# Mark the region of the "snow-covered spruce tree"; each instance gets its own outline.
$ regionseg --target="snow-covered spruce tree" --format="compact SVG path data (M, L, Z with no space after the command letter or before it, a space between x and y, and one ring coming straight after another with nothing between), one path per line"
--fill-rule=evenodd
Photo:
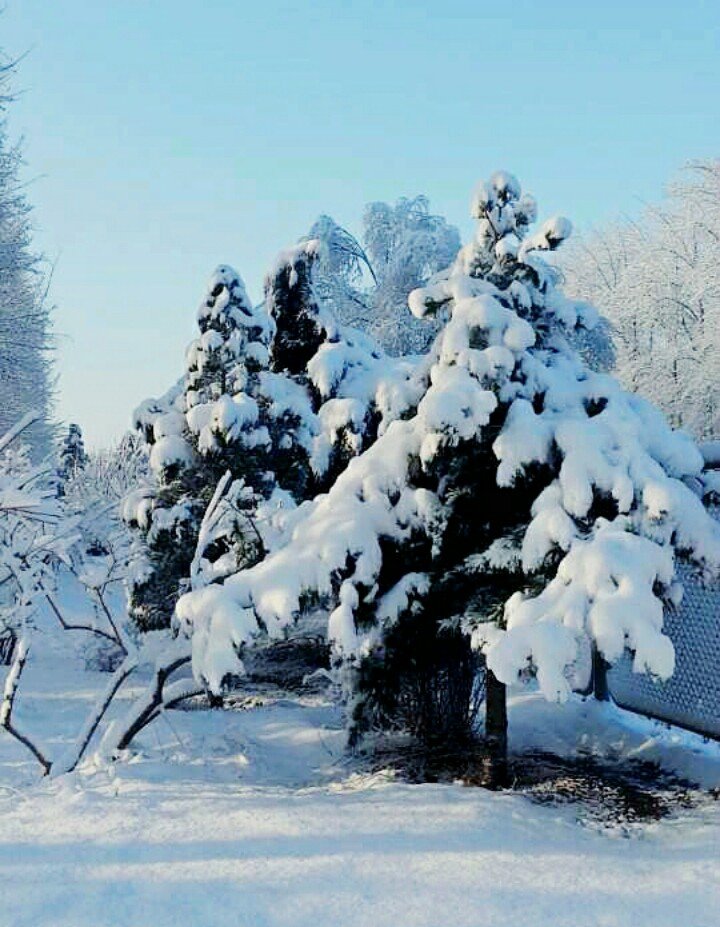
M311 239L281 253L266 280L265 306L274 327L270 347L270 374L265 380L267 393L275 396L291 390L297 398L294 404L304 425L304 439L309 438L311 474L307 474L304 486L285 480L284 487L290 489L298 502L311 497L330 486L351 459L370 445L387 421L407 406L411 365L401 360L390 360L373 340L361 331L339 323L315 282L315 272L324 252L323 242Z
M240 276L230 267L220 266L210 280L208 292L198 311L199 337L190 344L186 356L186 374L180 384L160 400L148 400L135 412L135 424L149 446L149 464L156 480L132 492L124 506L124 517L142 535L135 547L130 584L130 609L140 631L168 627L179 592L190 585L190 573L203 515L222 476L229 471L234 481L225 498L235 517L223 521L224 533L214 536L201 558L214 577L256 560L262 550L259 539L245 512L255 506L257 496L269 497L273 487L272 473L268 471L267 451L271 441L257 396L260 372L268 364L267 328L265 315L252 309Z
M449 272L409 300L416 316L434 312L447 320L431 351L430 363L417 370L424 386L414 410L392 423L295 522L285 544L255 566L178 602L177 617L193 641L196 667L217 683L213 663L261 635L281 636L318 595L333 607L328 629L347 690L351 726L358 730L397 712L392 675L396 653L404 673L418 640L448 655L443 671L456 680L469 652L462 636L486 657L488 669L487 730L491 773L501 769L507 740L503 685L533 675L548 699L564 700L571 689L572 667L580 647L589 642L611 663L629 648L637 669L665 679L674 671L673 645L663 633L663 609L680 594L674 580L674 555L686 556L708 575L720 569L719 528L685 482L700 474L703 459L689 437L672 430L652 405L626 392L608 375L592 372L570 346L565 333L594 320L589 307L569 301L559 289L559 275L538 253L559 247L571 231L568 220L554 218L529 235L536 207L511 175L498 173L479 189L472 208L479 221L475 240L461 251ZM454 726L441 717L442 736L456 737ZM456 670L450 659L457 645Z
M62 442L59 453L59 460L57 473L58 479L58 495L65 495L65 484L86 466L87 458L81 429L78 424L72 423L68 427L68 431Z
M149 447L149 458L156 485L140 486L125 506L126 518L140 529L140 542L136 544L130 606L141 629L167 626L180 588L189 586L202 516L224 474L229 472L234 482L223 489L223 506L243 511L232 536L217 537L200 558L219 566L206 572L212 581L261 555L273 534L272 513L312 497L349 456L363 449L363 435L375 426L374 399L381 355L362 333L339 328L330 312L319 305L311 279L318 243L308 242L280 254L267 279L264 305L252 310L240 278L228 267L218 268L199 312L200 337L189 346L186 376L160 400L148 400L136 411L135 424ZM401 389L387 388L379 405L386 407L402 401ZM406 370L397 363L400 381ZM352 398L342 390L352 387ZM215 524L229 524L225 517Z
M33 411L40 413L25 435L34 460L38 461L51 452L53 433L51 410L53 394L52 349L50 307L46 298L47 282L40 257L32 251L32 231L29 204L24 194L20 173L22 165L21 150L9 140L5 115L12 98L8 91L8 83L12 70L12 66L3 66L0 60L0 393L2 400L0 411L0 433L7 431L26 413Z
M190 372L160 400L148 400L136 414L137 427L150 447L151 462L158 473L155 483L140 487L128 498L124 514L141 529L136 555L135 583L157 583L151 558L166 555L155 542L154 526L159 506L172 488L175 500L182 486L173 475L170 487L161 462L185 458L188 449L174 438L168 446L161 437L178 435L178 424L200 438L191 458L195 482L181 504L212 493L199 525L190 517L180 523L186 533L185 562L169 564L177 577L168 591L168 601L183 587L199 591L218 582L238 566L238 557L246 563L277 545L301 510L295 504L313 496L340 460L359 452L371 436L364 423L373 422L372 435L381 430L388 416L398 415L408 405L409 365L400 361L388 362L363 334L337 325L331 315L319 306L311 278L318 243L309 241L280 255L267 279L265 305L253 315L263 333L271 331L269 358L266 337L245 343L238 361L247 368L243 393L231 397L246 408L248 396L257 404L256 429L233 447L223 447L225 472L214 485L216 475L197 460L205 447L215 448L212 431L203 430L213 410L211 397L200 393L195 371L207 366L194 356L206 338L189 350ZM179 689L187 694L187 682L172 682L172 674L189 660L189 642L182 638L171 643L155 666L152 685L104 744L111 753L127 746L138 731L154 718L160 706L173 703ZM291 676L298 683L327 651L311 624L305 623L289 646L256 651L245 666L253 675L287 683ZM229 660L212 662L216 690L237 669L231 652ZM210 303L217 298L219 310L227 304L216 279L211 282ZM207 688L203 667L196 663L200 689ZM257 491L248 481L257 477L263 490ZM253 546L248 548L246 528L251 527ZM162 525L173 519L161 511ZM203 305L201 319L208 313Z

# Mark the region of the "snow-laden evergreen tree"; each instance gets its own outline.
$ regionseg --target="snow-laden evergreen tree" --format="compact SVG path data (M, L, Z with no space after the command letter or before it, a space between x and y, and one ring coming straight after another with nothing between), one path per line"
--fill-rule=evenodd
M350 456L363 450L364 435L378 428L384 406L402 401L401 390L386 389L381 400L374 401L381 353L362 333L342 328L315 297L312 276L318 243L310 242L281 253L266 280L265 302L254 310L239 276L226 265L217 269L198 314L200 334L187 351L185 377L161 399L145 401L135 414L135 424L148 446L150 466L154 479L131 494L125 506L125 518L139 529L131 587L131 608L141 629L167 626L180 590L220 580L227 573L260 558L272 541L274 519L315 494ZM224 488L213 504L213 535L202 532L203 552L196 551L203 517L222 480ZM352 401L343 396L346 384L355 384ZM397 363L400 380L405 369Z
M672 424L692 432L698 438L712 438L720 433L720 159L692 164L683 177L672 185L664 202L645 209L637 219L616 222L575 242L562 261L569 291L602 306L609 319L616 347L616 373L625 386L656 404L668 416Z
M340 322L322 295L322 280L317 283L316 272L325 252L323 242L313 239L281 253L267 278L265 305L273 327L270 350L270 365L275 379L268 381L268 391L303 390L306 405L298 410L311 441L309 446L313 480L294 496L299 500L309 498L329 486L350 460L369 446L389 421L407 407L411 400L410 363L402 359L389 358L376 342L365 333Z
M224 532L209 539L201 558L215 577L242 564L255 562L261 551L259 539L245 512L255 506L257 496L268 497L272 491L272 474L268 471L267 456L270 439L258 393L260 373L268 364L268 332L265 314L253 310L241 278L232 268L222 265L213 274L197 317L200 334L186 350L186 373L181 382L160 400L148 400L135 412L135 424L148 443L150 468L156 480L132 492L124 504L124 516L142 535L136 544L130 587L130 609L140 630L168 627L178 594L190 585L190 573L203 515L220 479L228 471L234 478L226 499L235 516L224 521Z
M264 305L252 311L238 276L228 268L218 269L199 314L201 335L188 351L188 372L163 398L145 401L136 414L136 425L149 450L152 478L131 493L123 506L125 518L138 529L131 569L131 607L140 628L165 626L179 592L188 588L202 594L243 565L251 564L273 550L303 509L297 505L314 497L351 456L358 454L383 429L386 420L409 406L409 363L389 360L364 334L340 325L316 297L313 274L319 243L311 240L281 253L267 276ZM111 749L123 749L163 701L166 683L174 686L172 675L190 659L189 642L175 639L157 662L152 690L114 740ZM325 654L325 646L310 647L304 657L298 648L283 648L297 680L318 666L312 653ZM224 670L216 660L212 667L222 684L235 667L231 657ZM300 637L317 637L305 624L297 629ZM262 670L263 655L256 655L252 671ZM197 666L201 688L207 688L201 665Z
M411 291L427 282L432 275L448 266L460 247L459 232L443 218L430 212L428 199L422 195L411 198L401 198L393 205L381 202L367 204L362 220L361 243L329 216L321 216L311 230L310 237L319 239L323 245L316 274L316 288L321 299L330 304L340 321L366 331L393 356L426 352L438 329L431 323L421 323L408 311L407 300Z
M58 480L58 493L63 496L65 492L65 484L87 465L87 458L81 428L77 423L71 423L68 427L68 431L62 442L59 453L59 460L57 472Z
M688 436L672 430L658 411L605 374L592 372L568 341L567 334L595 322L594 311L563 296L559 273L540 256L561 246L572 230L567 220L555 217L531 234L537 208L512 176L501 171L480 187L472 203L478 231L447 272L409 298L415 316L433 315L444 323L428 358L416 368L417 400L338 476L329 492L301 509L277 549L257 565L201 592L183 596L177 606L178 621L193 640L195 668L214 686L222 682L214 664L220 654L224 673L230 656L263 635L282 636L304 610L322 600L330 607L329 634L346 691L353 730L402 722L409 690L413 695L414 731L428 741L456 742L466 722L452 707L471 697L472 651L483 654L488 666L487 729L489 758L503 757L506 739L504 685L532 675L550 700L567 698L578 653L590 644L610 663L630 649L637 670L665 679L674 671L673 646L663 631L663 610L680 595L674 574L675 556L687 557L706 576L720 570L719 528L687 484L702 473L703 458ZM439 697L427 699L421 680L433 680Z
M32 230L29 204L24 194L20 174L22 159L19 147L10 141L6 119L7 109L12 99L8 89L8 81L13 68L0 64L0 394L2 398L0 409L0 434L10 429L19 418L32 411L40 413L25 436L34 459L38 460L51 452L53 429L51 419L53 392L52 351L50 308L46 298L47 282L40 257L32 251Z

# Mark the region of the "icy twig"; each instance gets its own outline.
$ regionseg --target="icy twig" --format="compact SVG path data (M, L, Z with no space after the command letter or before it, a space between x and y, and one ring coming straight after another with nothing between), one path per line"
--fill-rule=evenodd
M138 663L137 658L133 656L125 659L112 676L104 692L95 705L84 724L74 743L58 761L53 765L53 774L61 774L73 771L77 766L82 758L97 728L122 684L137 667Z

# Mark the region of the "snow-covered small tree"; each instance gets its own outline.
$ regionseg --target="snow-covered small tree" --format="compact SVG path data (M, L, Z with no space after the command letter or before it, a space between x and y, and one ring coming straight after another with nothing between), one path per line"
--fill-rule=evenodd
M65 484L86 466L87 458L81 429L78 424L72 423L68 427L68 431L62 442L59 453L59 460L57 473L58 479L58 494L63 495L65 491Z
M268 364L266 317L253 309L240 276L225 264L215 271L197 315L200 336L191 343L186 354L186 373L180 384L160 400L148 400L135 412L135 424L149 446L149 464L156 480L133 491L124 504L124 518L141 532L136 546L130 585L130 604L133 617L141 631L168 626L180 589L189 588L190 567L195 555L200 524L220 478L228 471L243 482L232 491L236 507L235 522L225 521L230 535L216 537L204 556L211 562L221 560L228 567L226 555L233 550L233 567L256 560L261 550L255 534L247 528L245 509L253 507L255 495L268 496L273 489L266 458L270 438L257 397L260 371Z
M180 589L191 586L191 567L196 556L207 564L206 575L216 581L242 563L253 563L266 551L265 523L272 537L272 512L286 509L312 496L341 448L346 449L364 421L359 423L356 409L339 410L325 428L322 408L355 369L375 360L359 332L354 340L341 335L331 313L319 305L313 289L312 273L317 243L310 242L280 254L267 278L264 305L253 310L238 274L227 266L218 267L198 314L200 336L188 347L186 376L162 399L146 401L136 412L135 424L147 443L154 484L140 486L124 505L127 519L141 530L131 588L131 606L141 628L167 626ZM201 522L221 479L223 519L214 520L213 536L202 553L196 551Z
M55 588L55 565L62 560L67 561L74 536L55 497L50 468L32 464L28 446L21 441L39 415L29 413L0 438L0 640L4 641L3 654L6 662L11 662L0 707L0 726L28 748L45 769L49 769L49 763L43 752L16 725L13 715L14 704L20 677L26 662L38 607Z
M329 492L301 510L278 549L256 565L177 603L178 622L193 639L195 665L212 684L220 684L214 664L221 653L225 672L229 656L262 635L282 636L307 606L324 600L330 608L329 634L347 694L351 724L358 731L376 722L392 724L403 707L395 679L430 661L431 678L442 680L447 706L457 703L456 686L468 695L470 649L483 654L488 666L487 728L490 769L504 756L506 739L505 684L534 675L547 698L562 700L569 694L576 655L589 643L610 663L629 648L637 669L665 679L673 670L673 647L662 631L664 606L678 599L673 557L686 556L706 575L720 570L719 528L686 482L701 474L703 460L690 438L670 428L652 405L624 391L612 377L590 370L566 337L580 326L592 326L597 314L562 295L560 274L540 256L559 247L570 234L570 222L555 217L531 234L536 206L511 175L500 171L479 188L472 205L478 224L475 240L460 251L452 268L409 298L414 315L445 320L428 358L416 368L417 399L335 481ZM422 722L438 727L416 731L427 740L456 738L457 727L435 701Z

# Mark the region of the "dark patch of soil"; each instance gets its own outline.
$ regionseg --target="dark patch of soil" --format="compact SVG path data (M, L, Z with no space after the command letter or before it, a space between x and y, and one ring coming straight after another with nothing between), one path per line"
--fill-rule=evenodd
M696 784L679 778L653 763L636 760L616 762L593 756L560 757L550 753L534 752L510 758L511 788L539 804L558 805L577 805L577 818L582 823L603 828L621 828L626 830L633 825L660 820L682 810L694 807L702 795Z
M508 761L508 787L502 791L520 793L535 803L552 806L573 806L579 823L593 828L630 834L640 825L662 820L717 796L701 790L696 784L673 775L654 763L636 760L614 761L591 755L566 757L540 751L511 756ZM461 782L469 787L479 787L482 758L481 745L473 745L452 753L427 751L397 740L378 744L365 756L363 765L372 771L390 769L407 782Z

